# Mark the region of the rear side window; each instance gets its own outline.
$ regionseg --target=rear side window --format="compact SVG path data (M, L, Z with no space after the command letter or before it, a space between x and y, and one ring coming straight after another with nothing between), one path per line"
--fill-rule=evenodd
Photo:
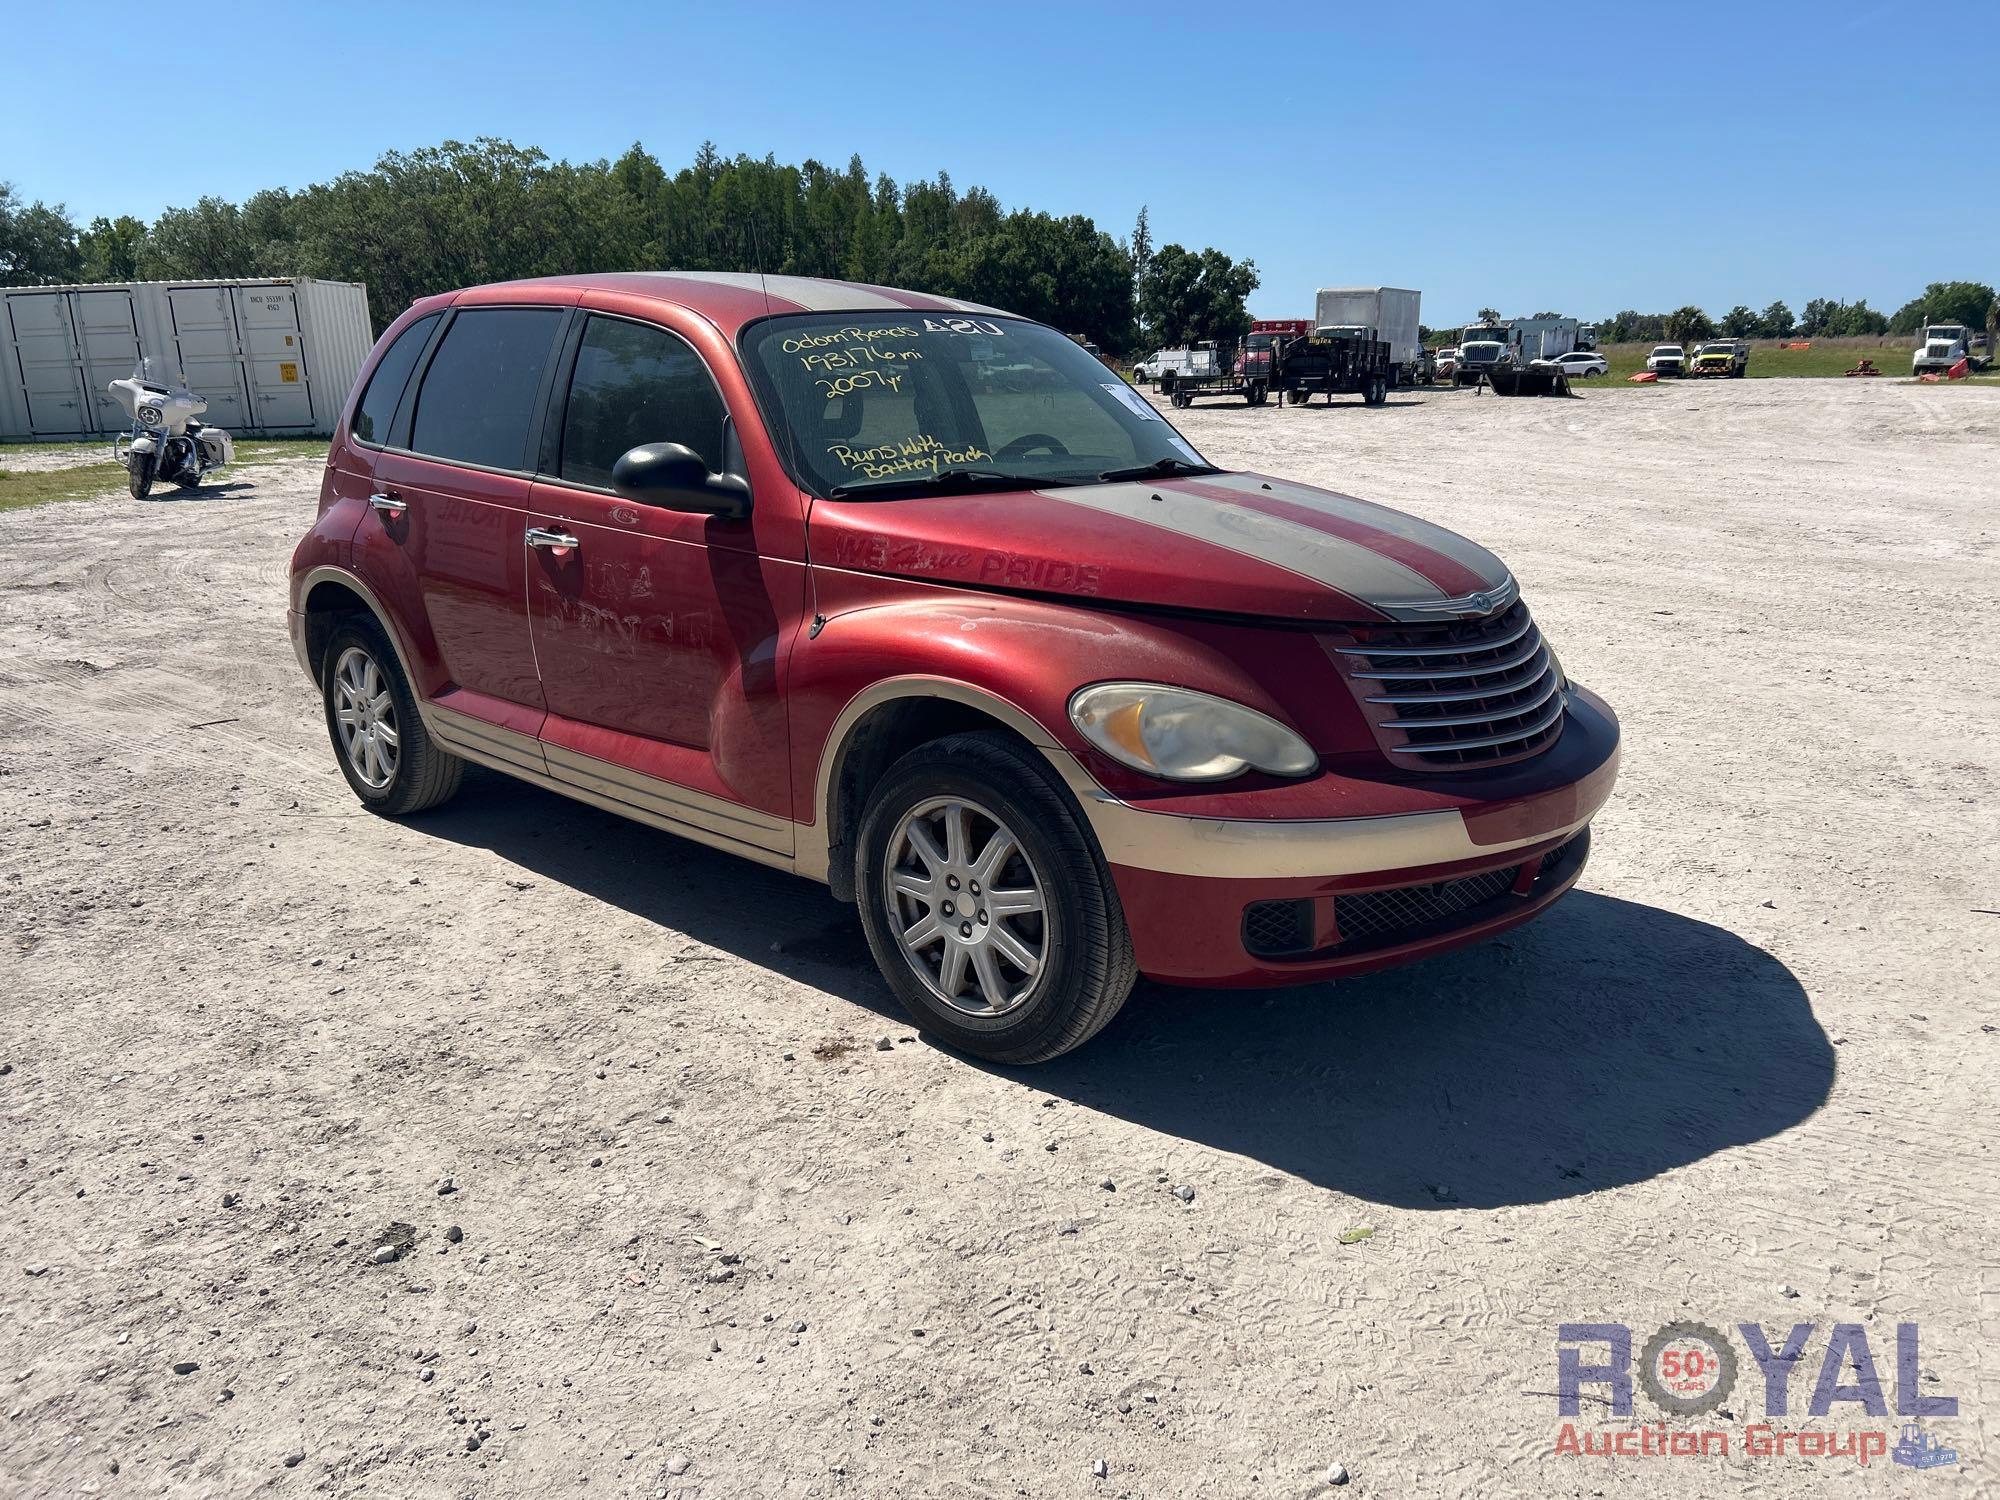
M350 431L361 441L378 444L386 442L391 422L409 377L440 316L433 314L416 321L403 331L379 361L355 410Z
M658 442L682 443L702 457L710 471L721 471L724 404L703 362L688 343L663 328L592 316L580 342L564 420L559 474L570 482L609 489L614 464L631 447Z
M426 456L499 469L522 470L541 380L565 311L558 308L467 309L456 316L430 364L418 393L412 428L411 449Z

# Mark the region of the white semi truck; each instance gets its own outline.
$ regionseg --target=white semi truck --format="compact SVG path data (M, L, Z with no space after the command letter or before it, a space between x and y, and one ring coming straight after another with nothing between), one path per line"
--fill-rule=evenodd
M1317 292L1314 331L1319 337L1346 336L1385 341L1390 347L1391 385L1415 385L1421 370L1427 369L1420 334L1420 291L1386 287L1353 288L1322 288Z
M1966 359L1970 368L1983 369L1991 365L1990 357L1982 358L1972 331L1962 324L1935 324L1924 327L1912 361L1912 375L1920 375L1928 372L1945 373L1962 359Z
M1472 377L1499 368L1522 368L1538 360L1552 360L1578 347L1578 320L1566 318L1516 319L1499 324L1468 325L1460 332L1460 383L1470 383Z

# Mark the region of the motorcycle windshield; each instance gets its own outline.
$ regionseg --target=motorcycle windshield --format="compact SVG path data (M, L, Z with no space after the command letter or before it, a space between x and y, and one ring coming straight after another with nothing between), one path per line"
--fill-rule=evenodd
M152 356L142 356L135 364L131 378L138 382L145 388L165 394L177 396L190 394L183 370L168 368L164 361Z

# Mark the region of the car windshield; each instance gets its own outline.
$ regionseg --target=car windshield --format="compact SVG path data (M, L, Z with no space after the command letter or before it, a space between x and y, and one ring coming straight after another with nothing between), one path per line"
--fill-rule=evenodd
M1482 327L1465 328L1462 337L1462 343L1481 342L1505 342L1505 331L1502 327Z
M1211 468L1145 398L1067 336L1040 325L1015 319L916 311L904 313L777 316L751 324L743 333L744 356L776 440L798 479L820 497L889 498L932 492L1096 483L1108 474L1206 472Z
M1654 348L1653 354L1657 356L1680 356L1683 352L1682 347L1675 345L1661 345Z

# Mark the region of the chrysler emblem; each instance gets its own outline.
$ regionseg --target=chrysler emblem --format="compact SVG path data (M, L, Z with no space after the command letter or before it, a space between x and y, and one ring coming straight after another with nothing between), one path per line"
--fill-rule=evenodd
M1491 611L1496 601L1490 594L1483 592L1475 592L1468 596L1465 601L1470 613L1482 615Z

